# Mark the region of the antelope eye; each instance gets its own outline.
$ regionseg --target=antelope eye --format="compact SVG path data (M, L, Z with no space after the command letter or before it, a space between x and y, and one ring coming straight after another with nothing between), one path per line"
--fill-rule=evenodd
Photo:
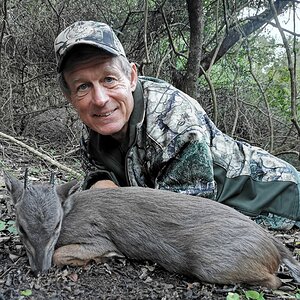
M20 224L18 227L18 232L19 230L20 235L25 236L26 236L26 233L24 229Z
M60 222L58 222L57 225L56 225L54 230L57 231L58 230L60 226Z

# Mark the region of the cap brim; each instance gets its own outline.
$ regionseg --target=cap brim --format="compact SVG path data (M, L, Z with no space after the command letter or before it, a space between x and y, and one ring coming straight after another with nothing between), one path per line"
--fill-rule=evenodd
M68 47L64 50L64 54L60 57L60 61L58 65L57 66L57 71L60 73L62 70L63 69L66 57L67 57L75 45L90 45L105 51L106 52L115 56L121 55L119 51L111 47L109 47L100 43L98 43L91 41L86 41L82 40L80 41L75 41Z

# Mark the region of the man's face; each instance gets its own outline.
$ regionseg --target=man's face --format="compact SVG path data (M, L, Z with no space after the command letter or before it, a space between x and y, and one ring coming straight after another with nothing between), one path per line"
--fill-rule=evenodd
M73 68L64 72L64 78L70 90L70 95L65 95L77 111L82 121L89 127L100 134L105 135L111 135L117 139L121 139L127 131L127 127L130 116L133 110L134 102L132 93L135 89L137 80L137 73L135 64L131 64L131 76L125 74L121 67L121 64L117 58L112 56L96 56L83 63L75 65Z

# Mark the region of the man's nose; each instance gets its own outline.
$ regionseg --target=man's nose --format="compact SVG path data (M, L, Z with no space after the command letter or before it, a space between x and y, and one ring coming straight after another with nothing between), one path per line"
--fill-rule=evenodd
M101 84L95 84L93 90L92 101L96 104L102 106L109 100L109 95L108 97L107 91L105 87L101 86Z

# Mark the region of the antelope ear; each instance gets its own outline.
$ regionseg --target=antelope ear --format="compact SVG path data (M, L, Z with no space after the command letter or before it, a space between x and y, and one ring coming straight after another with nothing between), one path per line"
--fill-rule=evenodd
M11 196L11 200L12 199L14 204L15 204L20 200L24 190L24 187L22 182L11 175L3 171L3 174L6 187Z
M62 203L63 204L67 198L78 190L81 186L81 182L78 182L76 179L69 182L55 187L57 194L59 197Z

